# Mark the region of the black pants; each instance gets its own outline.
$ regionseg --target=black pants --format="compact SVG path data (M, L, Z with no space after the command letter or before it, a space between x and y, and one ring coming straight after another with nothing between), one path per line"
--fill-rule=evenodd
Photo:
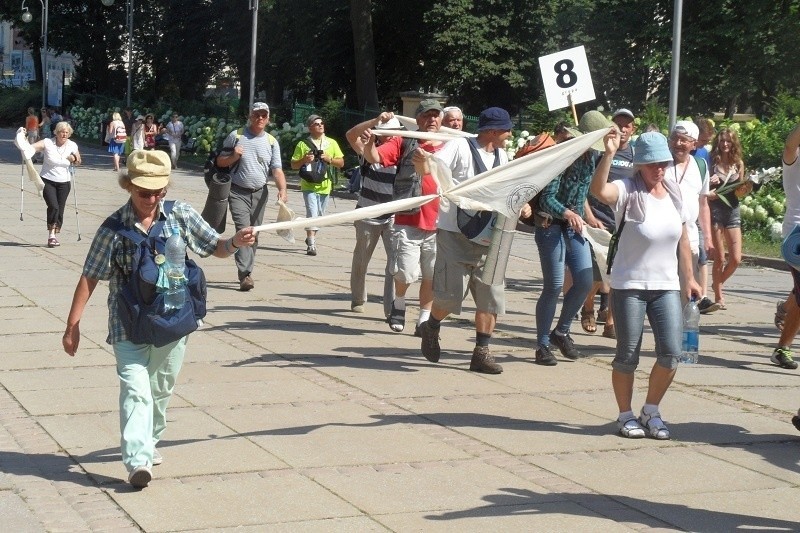
M54 229L58 234L63 224L63 220L64 212L69 193L71 189L71 182L54 182L43 178L44 186L43 195L47 208L47 226L48 230Z

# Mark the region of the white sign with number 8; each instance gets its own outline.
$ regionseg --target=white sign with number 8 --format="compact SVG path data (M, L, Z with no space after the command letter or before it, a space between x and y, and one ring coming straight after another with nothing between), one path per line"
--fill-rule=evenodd
M548 105L550 111L570 106L570 99L572 104L576 104L591 101L596 99L584 46L577 47L540 57L539 63Z

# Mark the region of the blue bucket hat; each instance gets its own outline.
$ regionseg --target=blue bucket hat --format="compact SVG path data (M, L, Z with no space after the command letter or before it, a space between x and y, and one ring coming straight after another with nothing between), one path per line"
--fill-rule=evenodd
M482 111L479 116L478 125L478 131L493 130L501 130L503 131L510 130L514 127L509 114L505 109L497 107L491 107Z
M633 147L634 151L633 165L640 165L663 162L669 162L673 161L673 156L669 149L667 138L662 134L658 132L647 132L641 134L635 142Z

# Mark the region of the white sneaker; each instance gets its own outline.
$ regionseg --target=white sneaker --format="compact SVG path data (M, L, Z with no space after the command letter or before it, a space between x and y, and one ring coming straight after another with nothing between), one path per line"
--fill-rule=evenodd
M153 459L152 463L154 466L159 465L163 463L163 457L158 450L154 448L153 455Z
M133 468L129 475L128 482L134 487L140 489L147 487L152 478L152 473L150 467L144 465Z

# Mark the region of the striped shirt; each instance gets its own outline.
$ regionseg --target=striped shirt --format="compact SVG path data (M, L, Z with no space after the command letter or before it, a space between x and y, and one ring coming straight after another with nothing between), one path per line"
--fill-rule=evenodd
M109 281L109 295L107 300L109 312L109 332L106 342L111 344L128 339L121 321L118 315L117 304L121 287L130 274L135 245L109 228L100 225L95 235L85 261L82 274L91 279ZM159 209L158 220L165 220L161 235L164 239L170 236L173 228L178 228L189 249L202 257L210 255L215 251L219 237L218 233L212 229L190 205L184 202L176 201L169 216L165 218L162 199ZM129 201L109 217L121 221L125 227L135 229L145 235L146 233L137 222L131 201Z

